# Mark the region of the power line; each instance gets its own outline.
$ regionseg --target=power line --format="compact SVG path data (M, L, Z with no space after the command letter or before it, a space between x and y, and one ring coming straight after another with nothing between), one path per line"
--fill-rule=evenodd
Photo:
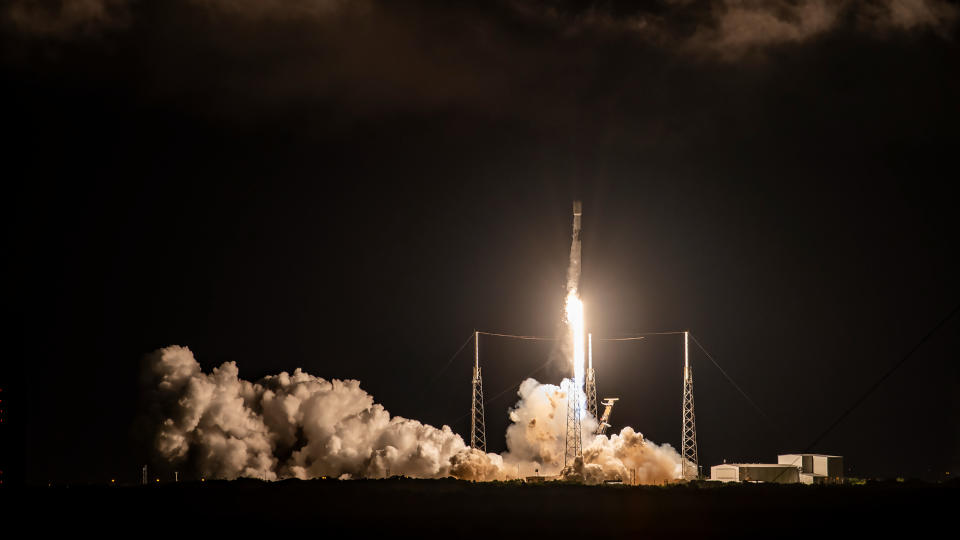
M556 341L559 339L555 337L532 336L520 335L515 335L482 331L478 331L478 333L484 335L504 337L527 340L550 341Z
M828 434L834 429L848 416L866 400L880 385L913 356L916 351L960 311L960 303L942 319L899 361L894 365L875 382L846 410L809 445L804 451L804 453L808 452L813 448Z
M661 332L651 332L639 333L633 334L629 336L618 338L597 338L597 341L617 341L632 340L641 339L648 336L661 335L679 335L684 333L684 331L665 331Z
M808 453L827 435L858 407L888 378L899 368L910 359L917 350L944 325L960 311L960 303L947 316L942 319L898 362L894 365L875 382L845 411L812 442L800 453ZM772 481L775 482L784 474L785 470L779 473Z

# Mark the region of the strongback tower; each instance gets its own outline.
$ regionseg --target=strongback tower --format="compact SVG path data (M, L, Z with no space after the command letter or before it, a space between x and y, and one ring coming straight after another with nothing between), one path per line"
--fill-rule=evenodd
M472 385L472 409L471 432L471 441L470 446L486 452L485 435L484 407L481 372L479 366L479 332L475 330L475 362L473 370Z
M689 365L688 331L684 331L684 359L683 382L683 404L682 411L683 415L682 444L682 479L695 479L698 474L697 439L696 435L693 390L692 370Z

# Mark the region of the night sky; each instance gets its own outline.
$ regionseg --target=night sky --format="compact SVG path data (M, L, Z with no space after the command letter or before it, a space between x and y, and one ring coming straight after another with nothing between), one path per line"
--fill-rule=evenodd
M583 294L589 331L598 337L688 328L763 412L761 416L699 351L692 352L701 465L761 461L805 449L960 302L956 183L960 116L960 5L939 0L796 0L772 9L766 2L661 0L651 3L518 0L468 2L295 0L291 2L222 0L37 2L15 0L0 7L5 270L8 348L3 361L5 476L40 483L134 481L149 454L135 427L141 400L140 368L144 354L173 343L191 347L205 370L234 360L247 380L298 368L325 378L354 378L391 412L469 435L471 349L444 365L474 330L552 336L560 331L573 199L583 199ZM960 473L960 318L954 317L812 450L844 456L848 475L938 479ZM655 442L680 445L682 339L672 335L639 342L595 342L594 357L600 396L619 396L612 429L631 425ZM480 337L487 399L513 387L550 357L551 344ZM487 404L488 450L502 451L512 391ZM536 375L557 384L564 372L551 366Z

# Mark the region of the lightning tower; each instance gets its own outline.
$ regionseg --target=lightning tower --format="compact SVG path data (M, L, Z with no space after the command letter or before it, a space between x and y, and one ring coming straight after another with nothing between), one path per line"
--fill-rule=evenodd
M568 404L566 422L566 433L564 463L565 468L573 466L576 459L582 456L582 444L580 414L579 390L576 386L574 379L569 379L567 389L567 400Z
M471 441L470 446L486 452L485 433L484 406L481 372L479 365L479 332L475 330L475 362L473 370L472 385L472 409L471 432Z
M598 409L595 374L592 362L592 334L588 334L588 367L585 382L586 406L586 410L591 414L594 419L599 419L598 413Z
M689 365L689 358L688 354L689 348L688 331L684 331L684 359L683 382L683 399L682 414L683 422L681 452L683 462L682 473L682 479L695 479L698 475L697 441L696 432L694 406L692 370Z

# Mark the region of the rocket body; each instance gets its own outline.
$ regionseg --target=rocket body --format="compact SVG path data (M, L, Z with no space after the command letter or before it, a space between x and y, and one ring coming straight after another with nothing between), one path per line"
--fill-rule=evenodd
M568 271L568 279L567 288L568 292L578 293L581 268L581 229L582 207L581 201L574 201L573 206L573 229L570 258L570 265Z

